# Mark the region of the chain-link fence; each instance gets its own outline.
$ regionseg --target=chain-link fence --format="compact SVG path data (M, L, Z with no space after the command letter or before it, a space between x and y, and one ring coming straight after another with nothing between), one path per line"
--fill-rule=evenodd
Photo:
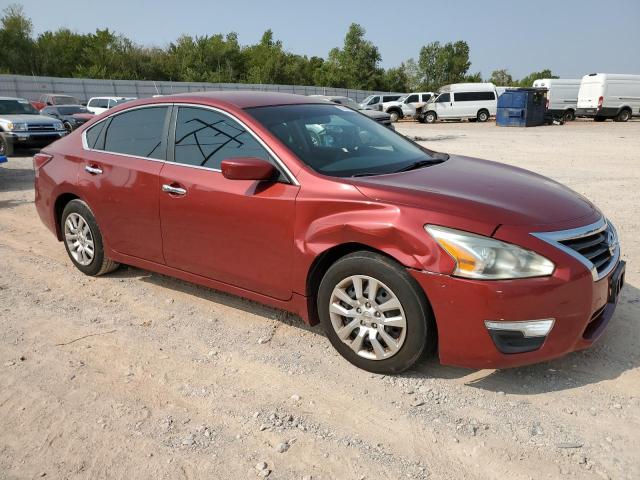
M208 91L243 90L270 91L308 95L320 94L318 95L346 96L360 102L369 95L375 93L389 93L326 87L286 85L228 83L171 82L165 81L110 80L46 77L35 77L19 75L0 75L0 96L24 98L33 101L38 100L42 94L49 93L66 94L71 95L84 102L94 96L115 96L145 98L155 95L165 95L181 93Z

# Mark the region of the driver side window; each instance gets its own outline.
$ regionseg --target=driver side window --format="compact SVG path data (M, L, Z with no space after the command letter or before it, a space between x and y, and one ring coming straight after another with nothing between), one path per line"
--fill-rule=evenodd
M450 93L446 93L442 94L438 97L436 102L439 103L445 103L450 102Z
M174 161L183 164L220 170L222 160L237 157L254 157L266 160L278 167L268 152L253 135L237 122L222 113L212 110L195 107L180 107L177 115L174 152Z

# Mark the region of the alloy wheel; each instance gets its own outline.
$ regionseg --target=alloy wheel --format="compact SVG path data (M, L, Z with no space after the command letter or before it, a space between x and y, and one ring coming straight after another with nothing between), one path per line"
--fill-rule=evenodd
M406 338L407 324L406 317L400 301L394 292L383 283L372 277L364 275L353 275L344 279L335 286L330 298L329 312L332 325L340 340L347 345L359 356L371 360L381 360L389 358L396 354L401 348Z
M79 214L74 212L69 214L65 222L64 227L65 240L70 253L75 261L81 265L86 266L92 263L95 254L94 241L93 235L89 226L85 219Z

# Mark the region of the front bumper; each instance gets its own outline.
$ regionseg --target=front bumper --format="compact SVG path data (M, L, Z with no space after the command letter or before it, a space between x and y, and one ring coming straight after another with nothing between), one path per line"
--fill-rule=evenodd
M31 132L28 131L24 132L2 132L3 137L12 143L14 147L23 147L28 148L39 147L43 147L65 136L67 132L63 131Z
M501 281L485 281L471 280L416 270L409 271L426 293L434 313L438 330L440 363L478 369L515 367L550 360L578 350L590 347L603 333L616 308L617 294L624 281L624 262L620 262L610 274L595 282L587 268L575 270L569 278L559 276ZM535 350L522 353L501 353L484 321L525 321L554 318L554 326ZM617 284L612 286L610 280L617 275Z

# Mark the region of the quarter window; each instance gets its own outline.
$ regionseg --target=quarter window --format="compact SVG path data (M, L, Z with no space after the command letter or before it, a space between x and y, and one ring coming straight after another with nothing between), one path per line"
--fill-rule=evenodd
M104 140L104 147L100 149L100 145L95 145L96 141L100 136L100 131L93 132L100 124L90 130L87 134L87 143L91 148L91 141L94 141L94 148L110 152L164 160L166 148L166 137L164 131L167 107L151 107L132 110L116 115L110 119L105 127Z
M256 157L274 163L266 149L241 125L224 114L211 110L193 107L179 107L176 126L174 158L176 162L189 165L220 169L222 160L238 157Z

